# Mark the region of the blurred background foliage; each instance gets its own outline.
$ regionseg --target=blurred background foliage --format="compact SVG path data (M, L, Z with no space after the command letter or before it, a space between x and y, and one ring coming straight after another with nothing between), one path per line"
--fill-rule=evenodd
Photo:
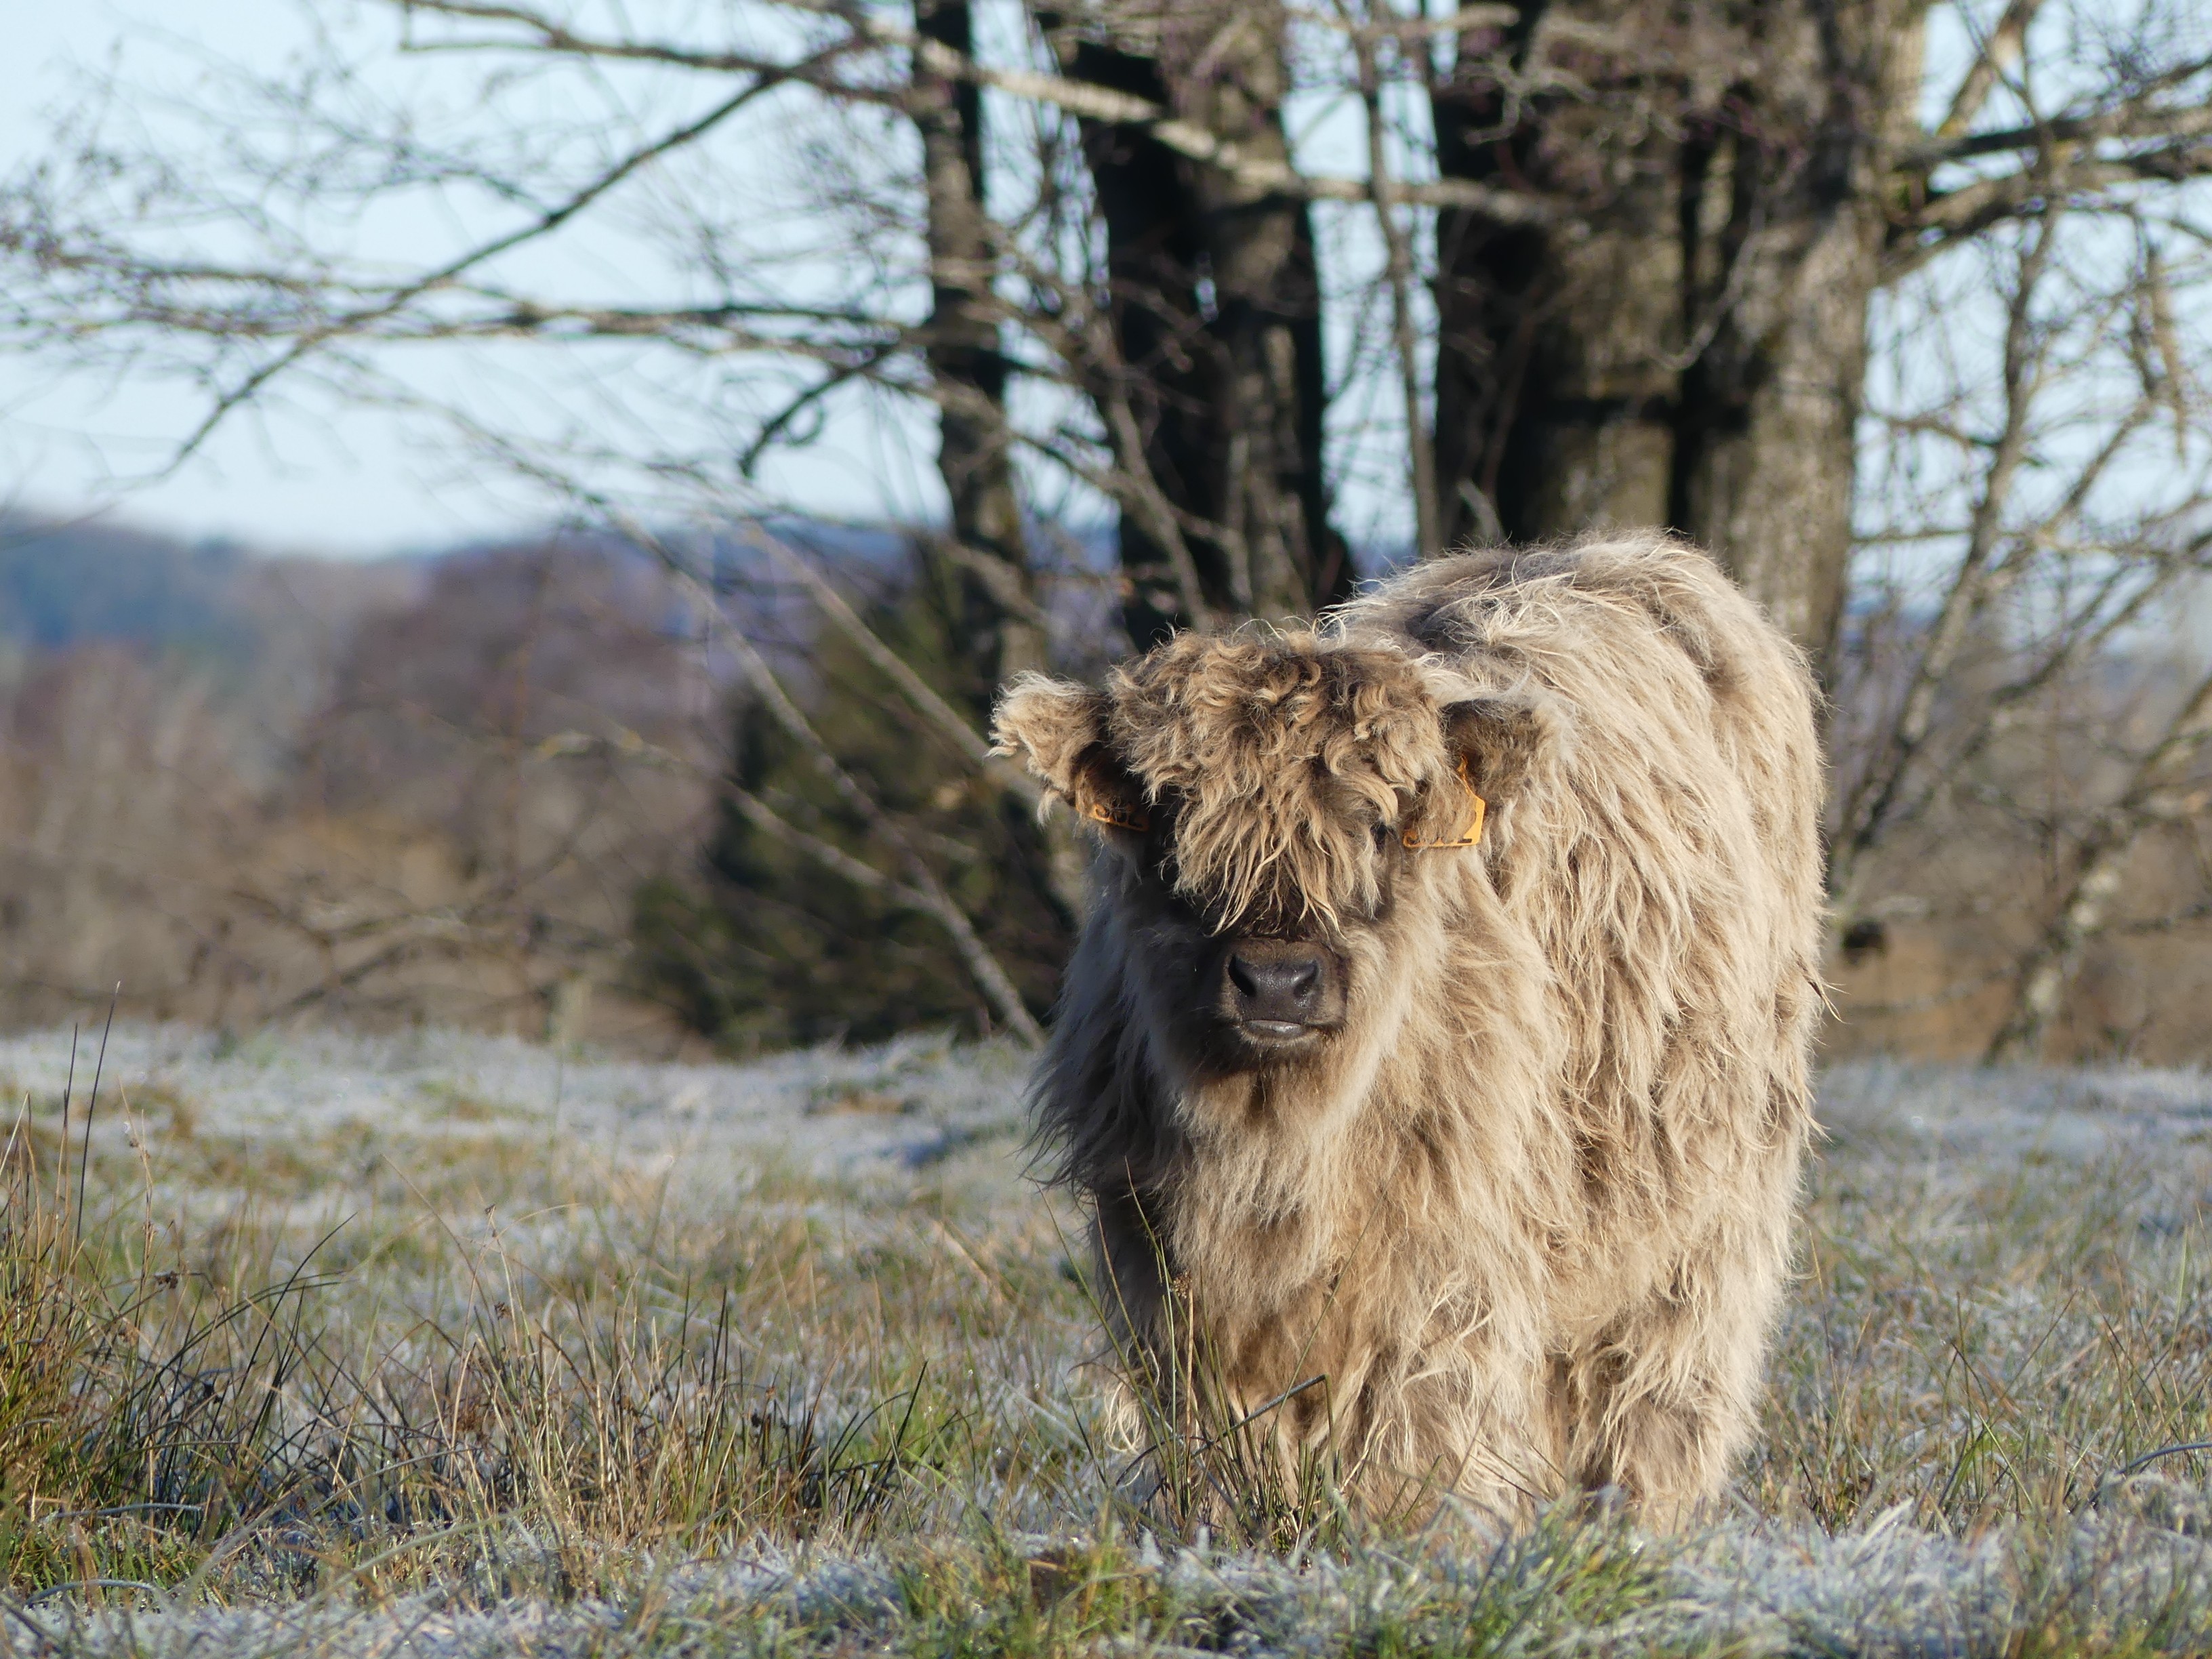
M209 54L160 101L121 64L90 72L0 191L0 354L59 384L161 390L177 426L144 483L216 434L379 410L558 530L345 566L16 514L0 524L0 1022L79 1018L122 992L132 1014L216 1024L457 1022L556 1038L749 1049L938 1025L1037 1039L1082 903L1082 841L984 738L992 689L1025 670L1085 676L1180 629L1229 629L1312 615L1396 565L1473 541L1541 542L1613 526L1663 524L1700 542L1803 647L1829 693L1832 1052L2202 1061L2212 1040L2212 53L2209 0L1543 1L1449 9L1286 0L927 0L865 7L302 0L295 52Z

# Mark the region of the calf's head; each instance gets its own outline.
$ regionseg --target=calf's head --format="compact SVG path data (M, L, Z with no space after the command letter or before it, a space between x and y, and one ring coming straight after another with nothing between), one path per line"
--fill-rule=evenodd
M1265 637L1181 635L1112 672L1103 690L1029 676L1009 688L998 710L994 735L1002 751L1018 756L1100 836L1110 854L1101 902L1112 908L1132 984L1184 1062L1208 1072L1249 1071L1314 1059L1361 1029L1409 971L1410 908L1434 905L1445 888L1432 861L1480 858L1483 823L1523 781L1541 750L1547 722L1529 699L1505 694L1439 701L1413 662L1393 652L1357 648L1308 633Z

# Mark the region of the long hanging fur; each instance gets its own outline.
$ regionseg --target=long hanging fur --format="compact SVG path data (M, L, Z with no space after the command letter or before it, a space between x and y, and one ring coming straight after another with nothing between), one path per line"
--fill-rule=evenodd
M1818 818L1823 786L1812 684L1802 658L1700 551L1655 534L1473 553L1415 567L1344 607L1314 633L1176 639L1114 673L1103 691L1030 678L1003 701L997 737L1082 811L1103 802L1162 821L1152 831L1102 830L1096 893L1035 1090L1040 1133L1061 1180L1091 1197L1100 1268L1125 1339L1156 1346L1188 1321L1247 1410L1319 1372L1330 1379L1273 1413L1285 1448L1333 1442L1356 1497L1379 1504L1412 1481L1455 1492L1509 1521L1566 1489L1615 1487L1663 1526L1717 1492L1751 1431L1765 1338L1784 1285L1809 1111L1808 1050L1820 1001ZM1220 1066L1187 1041L1190 942L1172 918L1324 939L1346 965L1349 1019L1317 1052L1273 1066ZM1461 768L1491 805L1482 842L1472 850L1405 850L1403 837L1449 839L1468 811Z

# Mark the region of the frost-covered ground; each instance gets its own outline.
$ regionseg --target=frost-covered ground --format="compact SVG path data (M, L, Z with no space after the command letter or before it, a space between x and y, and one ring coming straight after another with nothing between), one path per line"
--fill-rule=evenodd
M2186 1446L2212 1437L2212 1079L2153 1072L1996 1073L1858 1065L1825 1080L1826 1145L1808 1208L1804 1273L1778 1344L1766 1431L1728 1513L1686 1540L1639 1540L1616 1520L1565 1518L1497 1551L1448 1525L1419 1538L1342 1533L1294 1559L1146 1534L1107 1497L1124 1460L1100 1413L1092 1320L1066 1264L1074 1217L1023 1179L1018 1055L925 1041L725 1067L634 1065L450 1035L259 1038L227 1053L198 1033L118 1031L102 1073L87 1217L117 1280L155 1287L134 1304L149 1352L223 1314L198 1388L273 1376L254 1480L185 1468L103 1473L99 1516L0 1486L0 1653L331 1654L1185 1651L1267 1653L1671 1652L1972 1654L2212 1648L2212 1462ZM68 1034L0 1042L0 1071L41 1182L54 1176ZM81 1133L94 1045L80 1044L70 1143ZM160 1588L74 1588L100 1576Z
M228 1043L189 1028L115 1030L102 1063L98 1031L76 1034L73 1074L80 1109L104 1063L104 1109L95 1112L94 1136L111 1149L121 1146L131 1098L192 1102L195 1130L275 1147L357 1135L555 1139L642 1172L677 1169L710 1179L774 1163L787 1170L821 1177L871 1177L930 1165L973 1141L1018 1134L1023 1060L1005 1048L952 1050L943 1040L921 1036L864 1052L799 1051L744 1066L651 1064L567 1056L539 1045L431 1030L378 1038L319 1032ZM58 1100L72 1075L70 1033L0 1039L0 1080L46 1104Z

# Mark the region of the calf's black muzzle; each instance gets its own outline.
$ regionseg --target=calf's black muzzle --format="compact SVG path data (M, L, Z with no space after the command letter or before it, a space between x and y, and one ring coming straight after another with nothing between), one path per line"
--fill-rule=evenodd
M1231 940L1222 953L1218 1006L1222 1016L1249 1042L1264 1048L1298 1043L1342 1024L1345 1011L1344 972L1337 957L1323 946L1308 941L1246 936Z

